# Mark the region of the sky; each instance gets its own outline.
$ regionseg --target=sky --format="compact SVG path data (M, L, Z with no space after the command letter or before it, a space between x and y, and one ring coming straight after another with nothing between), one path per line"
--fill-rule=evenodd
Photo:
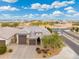
M72 20L70 19L79 20L78 16L79 18L79 0L0 0L0 20L16 20L14 19L23 20L54 20L52 19L56 20L54 19L66 20L70 20L68 19Z

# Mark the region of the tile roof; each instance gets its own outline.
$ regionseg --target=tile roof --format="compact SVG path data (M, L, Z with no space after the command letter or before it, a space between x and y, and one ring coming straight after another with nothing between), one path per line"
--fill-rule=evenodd
M8 27L1 27L0 30L0 38L7 39L8 39L14 35L15 34L19 32L20 30L16 28Z
M20 33L26 33L24 32L28 33L41 32L44 34L42 35L50 35L50 33L47 29L43 27L33 26L28 26L30 27L25 27L21 30L22 31L18 33L22 34Z
M0 27L0 40L2 40L6 39L4 40L8 39L14 35L18 33L19 34L31 34L30 37L31 38L35 38L39 37L33 34L36 32L42 32L42 36L45 35L50 35L50 33L46 28L35 26L31 26L29 27L25 27L22 29L15 28L11 27Z

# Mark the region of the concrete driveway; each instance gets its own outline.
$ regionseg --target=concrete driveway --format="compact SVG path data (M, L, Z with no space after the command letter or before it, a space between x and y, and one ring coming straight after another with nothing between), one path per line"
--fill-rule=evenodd
M64 47L60 53L58 55L50 57L51 58L42 58L37 54L35 50L37 46L33 46L23 45L11 45L9 48L13 49L13 52L12 53L8 53L8 52L3 55L0 55L0 59L75 59L79 59L79 57L72 49L68 47ZM40 57L41 58L39 58L39 57Z
M1 55L0 54L0 59L47 59L45 58L40 58L40 57L35 50L37 46L33 45L28 46L30 45L22 45L10 44L12 45L8 46L8 48L13 50L13 52L12 53L6 52L5 54Z
M32 59L30 58L34 59L33 58L35 59L36 57L36 50L35 52L36 46L32 46L24 45L18 45L17 48L13 54L12 53L11 59Z

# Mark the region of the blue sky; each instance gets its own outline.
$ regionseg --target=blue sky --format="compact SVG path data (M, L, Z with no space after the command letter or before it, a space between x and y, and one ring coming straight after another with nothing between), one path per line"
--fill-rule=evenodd
M32 20L50 20L54 19L69 20L69 19L72 20L70 19L78 20L79 14L79 1L77 0L0 0L0 17L1 21L3 19L7 20L10 19L16 19L23 20L21 19Z

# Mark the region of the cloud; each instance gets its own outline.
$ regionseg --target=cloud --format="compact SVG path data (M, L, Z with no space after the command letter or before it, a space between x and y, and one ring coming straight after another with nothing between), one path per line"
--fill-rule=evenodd
M52 12L54 13L47 14L43 13L45 14L30 14L18 15L13 15L7 14L3 14L1 15L0 13L0 19L8 19L21 20L44 20L57 19L76 19L79 15L79 13L74 14L70 15L72 14L65 14L62 12L58 10L56 11ZM62 17L61 18L61 16L62 16Z
M66 12L71 13L76 13L76 11L74 10L69 10Z
M64 9L65 10L73 10L74 8L70 6Z
M51 4L50 5L46 4L35 3L31 5L30 9L35 9L41 11L50 10L48 9L58 8L66 6L70 4L74 4L76 2L72 1L64 1L62 2L56 1Z
M56 1L53 3L52 3L51 7L53 8L57 8L62 7L68 5L64 3L66 2L62 2Z
M64 14L60 11L54 11L53 14L53 16L59 16Z
M36 3L31 5L31 9L36 9L40 11L47 10L49 9L50 5L44 4Z
M72 7L70 6L66 8L63 10L67 10L67 13L76 13L75 9Z
M23 19L30 20L34 19L32 20L47 20L55 18L55 17L63 15L64 14L60 11L54 11L53 13L47 14L46 13L40 14L30 14L18 15L20 16L16 15L14 15L10 14L12 15L8 14L4 14L0 15L0 19L1 19L5 18L3 19L21 19L22 20ZM1 18L1 17L2 17L2 18Z
M42 13L44 14L26 14L23 16L21 16L25 19L43 19L41 20L45 19L44 20L48 19L46 20L51 19L52 19L56 17L64 15L64 13L60 11L55 11L52 13L48 14Z
M5 2L12 3L17 2L17 0L1 0Z
M0 6L0 11L15 11L20 10L18 8L9 6Z
M79 12L73 15L74 16L78 16L79 18Z
M66 6L70 4L74 4L76 2L72 1L64 1L62 2L56 1L52 3L51 7L54 8L58 8Z
M41 17L48 17L50 15L46 14L42 14Z

